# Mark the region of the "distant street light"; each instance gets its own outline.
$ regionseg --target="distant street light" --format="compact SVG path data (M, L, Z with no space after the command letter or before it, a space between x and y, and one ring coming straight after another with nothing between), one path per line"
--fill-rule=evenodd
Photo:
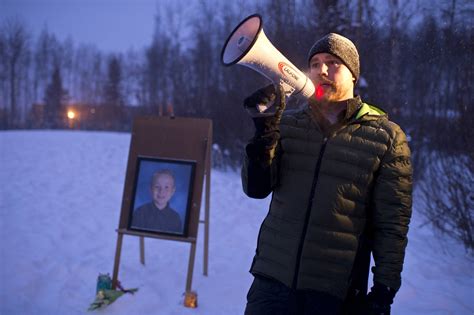
M75 118L75 112L71 110L70 109L67 113L67 117L72 120L73 119Z
M78 117L76 117L76 113L72 110L68 110L67 112L68 122L69 129L73 129L78 126L75 125L78 123Z

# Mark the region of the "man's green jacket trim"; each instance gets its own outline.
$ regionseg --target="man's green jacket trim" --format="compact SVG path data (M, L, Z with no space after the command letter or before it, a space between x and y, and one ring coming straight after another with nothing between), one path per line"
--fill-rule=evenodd
M256 252L250 272L275 279L294 289L309 289L329 293L343 300L354 276L356 255L367 238L372 238L372 253L375 263L373 280L398 291L400 284L412 204L412 172L409 149L405 134L398 125L388 120L387 115L377 107L363 103L357 98L359 103L341 126L329 135L325 135L311 116L310 107L283 115L280 125L280 138L276 150L276 155L269 167L247 157L242 168L242 182L245 193L252 198L264 198L272 193L270 209L260 228Z

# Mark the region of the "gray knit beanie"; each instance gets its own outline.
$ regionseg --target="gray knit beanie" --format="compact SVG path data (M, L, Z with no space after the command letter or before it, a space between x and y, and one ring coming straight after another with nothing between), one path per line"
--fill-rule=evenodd
M360 70L359 55L356 47L352 41L345 37L335 33L330 33L325 36L319 40L313 45L308 54L308 63L315 54L320 53L329 53L338 57L347 67L351 72L355 78L357 83L360 74Z

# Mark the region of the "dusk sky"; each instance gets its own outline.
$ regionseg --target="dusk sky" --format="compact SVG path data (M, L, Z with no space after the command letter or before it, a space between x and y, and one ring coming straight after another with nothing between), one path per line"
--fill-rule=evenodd
M151 42L154 25L154 17L156 13L157 0L0 0L0 19L17 17L26 24L27 28L36 35L46 26L49 32L55 34L61 41L70 36L76 44L94 44L100 49L107 52L125 52L131 47L139 49Z
M185 21L189 22L202 1L186 0L0 0L0 23L7 18L19 18L33 34L35 39L45 27L60 40L65 40L69 35L73 40L75 44L93 44L104 52L126 52L130 47L140 50L151 42L154 28L154 20L158 6L172 8L180 7L183 14L179 14ZM440 4L447 0L405 0L406 9L404 13L410 16L414 13L430 12L436 15L440 14ZM263 0L239 0L239 8L243 16L254 13L249 3L255 4ZM380 15L384 15L388 3L383 0L374 0L378 11L376 20L380 20ZM205 4L218 5L224 3L216 0L203 0ZM457 3L458 7L469 7L469 1L462 0ZM172 22L175 9L170 9L167 20ZM180 32L177 36L186 37L185 32ZM417 9L409 8L413 4ZM415 17L414 21L419 21Z

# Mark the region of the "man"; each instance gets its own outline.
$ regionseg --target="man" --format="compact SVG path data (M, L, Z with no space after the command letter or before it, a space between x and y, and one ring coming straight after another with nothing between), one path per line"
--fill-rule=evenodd
M175 185L175 179L173 173L169 170L159 170L153 174L153 175L150 187L150 193L153 201L141 206L134 211L132 218L132 227L149 230L177 233L182 233L182 226L181 219L178 213L169 206L169 202L176 190Z
M405 135L398 125L390 121L382 110L362 102L359 96L354 96L354 86L359 76L359 56L355 45L348 39L332 32L316 42L308 54L309 75L317 90L304 109L282 115L285 105L282 88L276 92L273 86L259 90L245 100L244 105L252 113L256 107L275 102L276 114L253 115L256 133L246 148L246 156L242 170L242 180L245 193L252 198L264 198L272 193L270 209L260 228L256 252L250 271L255 277L247 296L246 315L277 314L388 314L394 297L401 284L401 274L407 240L408 225L411 217L412 175L410 153ZM375 262L373 287L366 298L370 250Z

